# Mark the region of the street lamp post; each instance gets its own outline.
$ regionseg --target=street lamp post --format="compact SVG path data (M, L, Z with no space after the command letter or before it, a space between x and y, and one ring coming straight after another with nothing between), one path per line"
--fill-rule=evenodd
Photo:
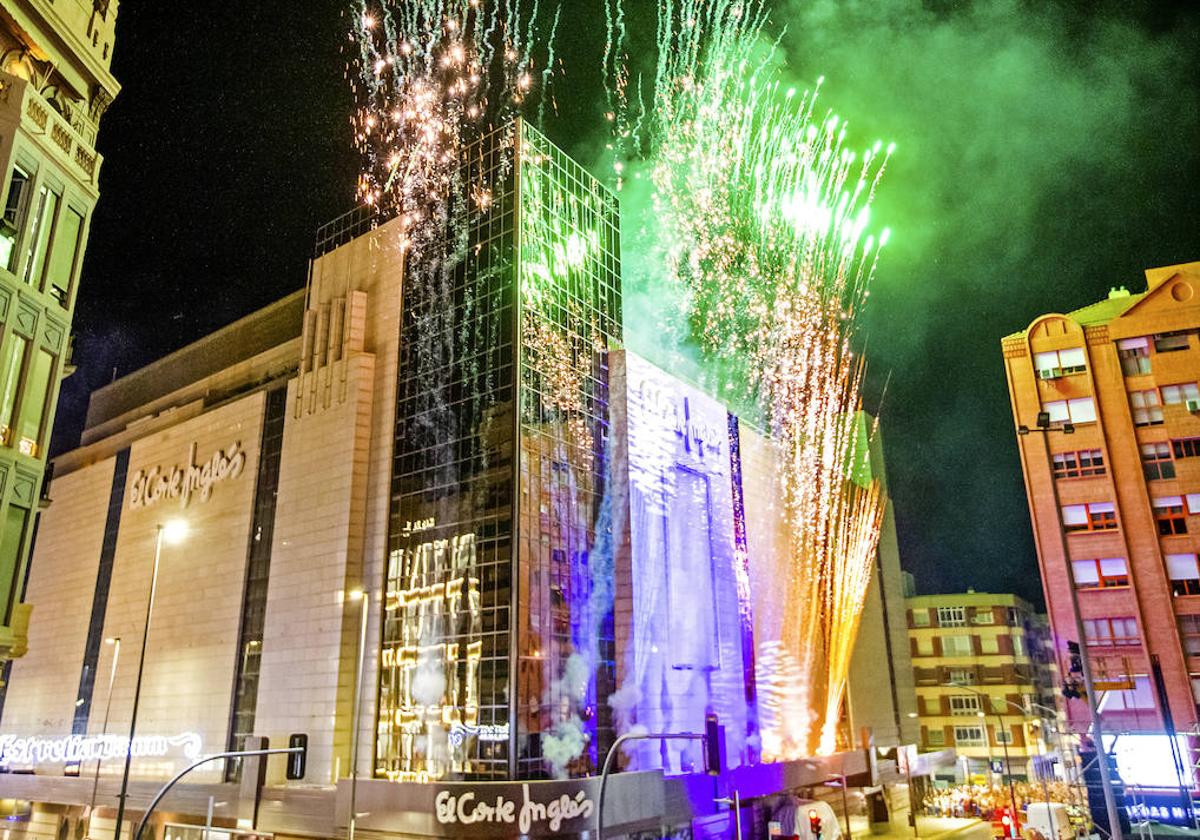
M997 735L1003 749L1005 774L1008 778L1008 786L1014 821L1018 819L1018 810L1015 795L1015 790L1012 777L1007 737L1000 739L999 735L1004 728L1003 716L992 707L998 724ZM966 690L979 697L983 698L986 705L989 696L971 687L961 683L948 683L946 686ZM979 716L984 717L985 712L981 712ZM991 753L989 746L989 758ZM986 736L986 725L984 728Z
M105 639L106 643L114 646L113 660L111 664L107 698L101 733L102 738L106 735L109 721L115 679L119 658L121 640L119 636ZM102 759L97 757L93 786L88 813L88 835L91 837L100 771Z
M356 589L350 593L350 598L361 602L360 611L360 628L358 644L358 652L353 697L353 718L351 752L351 785L347 840L354 840L356 827L356 793L358 774L358 745L360 733L360 710L362 686L369 606L369 597L363 589Z
M1081 648L1080 662L1089 712L1092 722L1093 738L1097 748L1097 754L1102 787L1112 840L1123 840L1123 834L1108 762L1108 756L1103 740L1103 726L1100 713L1095 704L1095 695L1082 618L1079 608L1075 579L1066 534L1059 520L1056 529L1058 535L1071 598L1072 616L1077 640ZM1032 431L1042 435L1044 453L1054 504L1054 514L1056 518L1061 516L1061 503L1049 443L1049 434L1056 431L1067 435L1075 433L1075 425L1066 421L1057 428L1052 427L1049 412L1038 412L1035 429L1020 424L1017 429L1018 436L1027 437ZM1025 446L1020 447L1023 462L1025 458ZM1026 464L1025 475L1030 475ZM1036 517L1033 525L1037 529Z
M113 840L120 840L120 832L126 808L133 747L144 671L146 650L157 586L163 542L176 543L186 535L186 524L180 520L156 525L156 536L155 549L138 667L123 775L113 836Z

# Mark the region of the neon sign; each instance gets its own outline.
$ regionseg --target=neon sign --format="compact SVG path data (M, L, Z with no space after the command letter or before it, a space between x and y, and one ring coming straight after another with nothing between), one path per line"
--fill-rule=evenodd
M490 795L485 799L470 791L456 795L446 790L439 792L435 800L435 815L439 825L471 825L480 823L517 824L520 834L527 834L540 822L545 822L551 832L558 832L565 820L585 819L593 815L594 805L584 789L572 796L565 793L545 803L530 799L530 784L523 784L521 803L500 794Z
M128 737L117 735L86 736L76 735L48 738L38 736L22 737L14 735L0 735L0 766L16 765L22 766L46 763L75 763L124 757L130 751L134 757L165 757L173 748L180 747L184 758L193 759L200 757L202 741L198 733L186 732L172 736L139 736L134 738L131 751Z
M180 499L183 508L189 504L193 495L198 495L202 502L209 501L214 485L224 480L238 477L244 469L246 458L239 440L224 450L219 450L201 465L195 464L197 445L194 441L190 447L187 465L167 468L156 466L148 470L138 470L133 477L129 500L130 507L134 509L151 506L164 499Z

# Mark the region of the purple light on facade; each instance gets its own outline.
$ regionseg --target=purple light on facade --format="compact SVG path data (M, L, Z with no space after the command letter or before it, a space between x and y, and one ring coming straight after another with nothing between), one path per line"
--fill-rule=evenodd
M757 744L757 716L753 713L757 706L757 691L755 671L754 633L749 558L743 493L739 422L737 417L730 412L728 419L734 546L734 568L737 584L737 593L746 704L747 708L747 745ZM757 761L757 755L752 754L751 761ZM750 745L752 753L758 752Z

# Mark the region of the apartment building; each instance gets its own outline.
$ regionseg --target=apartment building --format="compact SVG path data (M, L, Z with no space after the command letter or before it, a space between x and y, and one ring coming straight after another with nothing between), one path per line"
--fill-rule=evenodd
M94 148L100 120L120 89L110 70L118 0L0 0L0 459L0 662L7 677L9 660L26 652L30 606L21 603L22 584L42 493L46 449L53 423L60 380L70 369L70 333L82 258L98 193L101 159Z
M1040 315L1022 332L1003 338L1002 349L1049 617L1056 638L1059 663L1066 659L1068 642L1081 642L1094 674L1104 687L1097 699L1109 731L1132 733L1163 732L1167 712L1179 731L1195 731L1200 683L1200 361L1200 262L1146 270L1146 291L1111 290L1106 299L1069 313ZM1091 715L1082 700L1068 702L1069 721L1077 732L1087 727Z
M908 597L906 604L920 727L920 745L923 750L956 749L960 762L956 775L970 777L1011 775L1017 778L1033 778L1042 773L1060 773L1052 767L1070 747L1059 742L1060 725L1055 698L1057 679L1046 623L1025 600L1011 594L969 592ZM1011 771L1004 766L1006 750Z

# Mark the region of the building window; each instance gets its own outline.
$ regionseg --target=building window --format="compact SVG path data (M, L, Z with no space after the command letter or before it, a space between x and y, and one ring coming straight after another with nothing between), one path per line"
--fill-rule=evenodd
M1006 727L1004 728L998 728L994 730L995 736L995 740L997 744L1013 744L1013 737L1011 731ZM1007 707L1007 704L1000 703L999 705Z
M966 625L965 611L965 607L941 607L937 608L938 620L939 627L960 627Z
M1192 493L1185 496L1189 515L1190 514L1200 514L1200 493Z
M1084 451L1059 453L1053 455L1053 463L1054 477L1057 479L1087 477L1106 474L1102 450L1082 450Z
M1200 656L1200 615L1180 615L1177 620L1179 630L1185 653L1190 656Z
M1067 400L1052 401L1043 404L1042 410L1048 413L1052 423L1071 422L1075 424L1094 422L1096 418L1094 400L1090 397Z
M19 598L20 563L22 548L31 517L29 510L10 503L4 516L4 531L0 538L0 611L5 625L11 620L12 607Z
M962 668L953 668L947 670L947 682L963 685L976 685L976 675L974 669Z
M40 190L29 234L26 255L24 281L28 284L41 288L58 206L60 199L59 195L44 185Z
M1148 676L1144 675L1133 676L1134 688L1120 691L1107 692L1102 711L1104 713L1122 711L1137 711L1155 708L1154 693ZM1115 675L1127 679L1127 675Z
M972 637L968 635L943 636L942 643L942 653L946 656L970 656L974 654L974 650L972 642Z
M979 697L975 695L955 695L949 697L950 714L953 716L975 716L981 711L980 706Z
M1085 372L1086 368L1085 353L1083 348L1070 348L1062 350L1035 353L1035 365L1040 379L1052 379L1062 376Z
M954 729L954 737L956 746L971 747L979 747L988 746L985 738L983 726L956 726Z
M1144 475L1147 480L1166 479L1174 478L1176 474L1170 444L1164 442L1143 444L1141 448L1141 453Z
M1184 403L1190 411L1200 407L1200 388L1195 382L1164 386L1160 389L1163 403L1169 405Z
M978 609L975 613L973 619L973 623L977 625L990 625L994 623L994 613L992 609Z
M1085 638L1088 645L1095 646L1130 646L1139 644L1136 619L1132 617L1115 617L1109 618L1086 619L1083 621Z
M1188 331L1176 331L1166 333L1158 334L1153 337L1155 350L1158 353L1163 353L1184 350L1188 349L1189 345Z
M1129 581L1126 558L1103 558L1072 561L1072 565L1076 588L1081 589L1106 588L1127 586Z
M30 342L26 338L13 334L9 349L9 355L4 370L4 380L0 397L0 445L11 445L13 441L12 431L14 419L14 413L20 386L22 373Z
M916 656L933 656L933 643L931 637L919 637L915 639Z
M993 635L984 635L980 637L980 650L981 654L990 655L998 654L1000 651L998 639L1000 637Z
M1064 528L1067 532L1112 530L1117 527L1114 504L1107 502L1092 503L1075 505L1067 505L1062 507L1062 520Z
M1200 675L1192 674L1190 677L1193 699L1194 703L1200 708Z
M51 296L64 308L68 307L71 284L75 273L77 258L82 243L83 215L71 207L66 207L61 216L51 252L47 277Z
M36 457L41 449L42 422L54 393L52 388L55 357L43 349L38 349L33 358L27 378L27 382L20 400L17 444L20 451L27 456Z
M1183 458L1200 456L1200 438L1173 439L1172 444L1173 451L1176 458Z
M1149 352L1149 340L1145 337L1126 339L1118 341L1117 345L1123 374L1126 376L1143 375L1151 372L1151 362Z
M912 626L917 627L926 627L930 626L930 620L929 611L926 609L912 609Z
M1152 500L1154 517L1157 523L1159 534L1165 536L1183 534L1187 534L1187 523L1183 505L1183 500L1181 496L1158 497Z
M1023 635L1015 633L1011 636L1013 652L1014 656L1025 656L1027 653L1025 646L1025 639Z
M943 728L932 728L927 731L927 736L926 740L928 745L933 746L944 746L945 742L945 734Z
M19 167L15 167L10 180L2 217L0 221L0 265L10 271L14 271L17 240L25 218L30 180L29 175Z
M1147 390L1130 392L1129 396L1133 419L1135 426L1142 427L1163 424L1163 415L1159 393L1154 389Z
M1167 554L1165 558L1168 572L1168 576L1172 583L1173 594L1177 596L1188 595L1200 595L1200 569L1197 564L1197 555L1193 553L1186 554Z

